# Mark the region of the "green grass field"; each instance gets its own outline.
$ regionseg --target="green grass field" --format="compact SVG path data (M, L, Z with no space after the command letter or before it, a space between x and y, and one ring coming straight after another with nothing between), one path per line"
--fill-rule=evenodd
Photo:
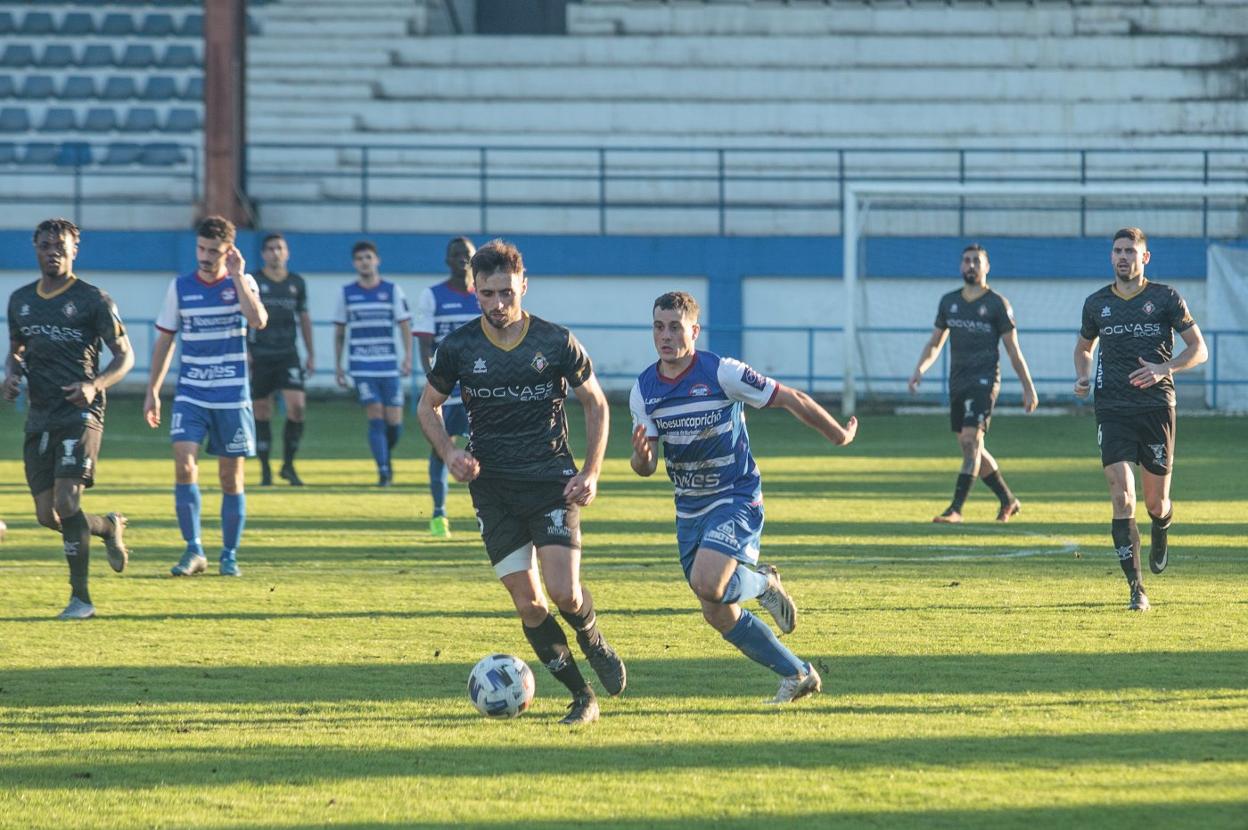
M944 417L865 417L853 447L835 449L782 413L752 413L750 424L768 498L763 560L778 563L802 613L789 645L825 667L825 694L779 711L763 706L777 680L741 656L703 623L676 563L670 490L664 477L640 480L627 469L627 412L616 408L609 462L597 502L585 513L585 580L595 593L602 627L631 667L627 693L604 702L601 723L575 732L555 725L567 700L560 686L533 660L506 595L487 566L463 486L452 487L453 541L428 539L423 443L411 418L396 468L401 487L377 490L358 410L344 401L314 401L300 470L310 487L259 489L253 464L240 580L168 577L179 552L166 433L140 428L137 401L120 398L111 406L97 486L84 501L90 511L124 510L131 518L129 570L112 575L97 543L91 572L98 619L80 624L53 620L69 595L59 537L36 526L21 470L19 413L0 412L0 511L10 528L0 552L0 828L510 827L674 828L905 827L1248 827L1248 517L1242 419L1180 418L1171 568L1148 582L1153 612L1128 614L1126 586L1110 549L1108 504L1090 417L997 417L989 442L1025 508L1018 521L999 527L991 493L977 485L964 527L933 527L929 518L946 505L959 461ZM471 664L492 650L516 653L536 668L538 691L532 712L512 722L478 717L463 691ZM205 544L219 542L214 464L205 469Z

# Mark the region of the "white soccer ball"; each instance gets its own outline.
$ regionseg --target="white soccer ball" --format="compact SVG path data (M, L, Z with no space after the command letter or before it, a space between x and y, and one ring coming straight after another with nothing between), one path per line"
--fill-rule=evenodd
M510 718L515 717L527 710L535 694L535 679L533 673L524 662L515 656L503 654L492 654L481 659L470 672L468 683L468 693L471 700L481 714L491 718Z

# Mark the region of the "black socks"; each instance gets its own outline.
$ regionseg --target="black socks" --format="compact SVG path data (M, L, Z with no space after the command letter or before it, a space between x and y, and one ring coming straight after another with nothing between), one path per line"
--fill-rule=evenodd
M303 422L296 422L288 419L285 423L283 433L283 465L288 467L292 464L300 444L304 427Z
M589 594L585 591L581 609L576 613L567 612L560 609L559 613L563 618L575 631L578 644L586 655L601 648L603 644L603 638L596 624L596 616Z
M970 489L974 481L974 476L966 473L959 473L953 499L950 506L951 510L961 513Z
M1134 518L1113 518L1111 534L1120 565L1129 584L1134 585L1141 584L1142 580L1140 568L1140 550L1138 530Z
M989 474L982 477L984 484L990 488L998 498L1003 507L1009 506L1014 501L1014 497L1008 486L1004 481L998 468Z
M263 468L269 468L272 438L271 427L271 422L267 420L256 420L255 424L257 437L257 455Z
M565 635L558 623L548 614L540 624L534 628L522 625L524 633L538 658L557 679L574 694L584 693L589 687L576 664Z
M91 604L88 586L89 564L90 526L87 518L80 509L75 515L61 517L61 527L64 551L69 568L72 595L83 602Z

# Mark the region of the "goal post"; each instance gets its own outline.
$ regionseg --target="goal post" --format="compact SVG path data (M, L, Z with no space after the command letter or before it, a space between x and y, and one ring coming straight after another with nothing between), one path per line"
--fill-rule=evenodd
M1232 224L1243 235L1248 208L1248 183L1198 183L1138 184L1035 182L979 182L969 183L881 180L846 182L842 204L842 267L844 296L842 413L851 416L857 408L862 367L859 340L859 315L860 277L863 263L859 249L868 231L864 222L871 204L942 199L957 200L961 212L967 199L999 199L1029 205L1041 202L1071 204L1070 210L1085 218L1089 201L1119 203L1138 200L1139 206L1114 208L1116 217L1138 215L1142 210L1163 209L1156 206L1185 200L1190 212L1193 199L1203 205L1202 223L1175 234L1209 238L1209 203L1231 204ZM970 239L975 235L1033 236L1041 240L1047 235L959 230L958 235ZM1096 236L1082 227L1074 235ZM1118 226L1146 224L1138 221L1123 221ZM1149 231L1157 235L1170 235L1166 229ZM1064 233L1049 233L1049 237L1069 236ZM1218 235L1237 235L1218 229Z

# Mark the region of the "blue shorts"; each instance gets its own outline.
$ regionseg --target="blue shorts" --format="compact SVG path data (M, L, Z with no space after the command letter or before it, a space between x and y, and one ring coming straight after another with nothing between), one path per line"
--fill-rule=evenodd
M716 551L748 565L758 564L764 516L761 502L747 501L735 501L717 507L700 516L692 518L677 518L677 536L681 565L688 581L698 548L706 548Z
M250 457L256 454L256 442L254 416L251 408L211 409L183 401L175 401L172 409L170 437L172 442L188 441L199 445L207 435L207 451L213 455L225 457Z
M443 404L441 411L445 428L449 436L468 436L468 421L465 407L461 404Z
M364 406L378 403L388 407L402 407L404 402L404 396L402 388L401 379L397 377L367 377L356 378L355 382L359 403Z

